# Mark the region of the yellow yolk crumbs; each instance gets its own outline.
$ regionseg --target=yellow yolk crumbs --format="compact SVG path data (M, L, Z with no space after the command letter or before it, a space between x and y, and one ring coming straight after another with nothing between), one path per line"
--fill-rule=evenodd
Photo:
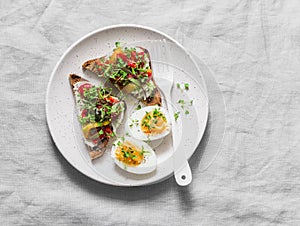
M159 109L155 108L154 110L150 112L146 112L146 113L141 122L141 128L143 132L149 135L152 134L150 135L160 134L165 131L168 127L167 121L165 116L164 115Z
M145 152L144 150L137 147L133 144L127 141L126 141L123 143L118 144L118 146L115 153L118 160L126 164L126 165L135 166L140 165L142 162L144 158L144 154Z

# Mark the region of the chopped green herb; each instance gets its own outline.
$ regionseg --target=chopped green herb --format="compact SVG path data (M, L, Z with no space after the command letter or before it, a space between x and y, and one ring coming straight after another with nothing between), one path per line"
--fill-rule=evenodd
M177 103L184 104L185 104L185 101L181 99L177 101L179 102Z
M115 137L116 135L113 131L112 132L109 136L111 137Z
M141 156L145 154L149 154L150 152L145 150L143 146L142 145L142 149L140 153Z
M190 103L190 105L193 105L193 100L191 100Z
M189 90L189 85L190 84L186 83L184 85L185 90Z
M99 136L100 135L104 134L104 130L103 132L102 128L99 132Z
M146 143L150 143L151 142L150 137L148 134L147 138Z
M181 108L184 109L185 101L181 99L177 101L179 102L177 103L181 104Z
M115 46L118 47L120 47L120 42L115 42Z
M190 113L189 112L187 109L185 112L186 115Z
M179 88L181 88L179 83L177 83L177 88L181 89Z
M140 104L138 104L138 106L134 109L136 110L140 110L142 108Z
M175 122L176 121L177 121L179 117L180 112L178 112L174 113Z
M135 119L131 119L130 117L131 122L133 122L129 125L130 127L131 129L133 125L138 126L139 122L139 120Z

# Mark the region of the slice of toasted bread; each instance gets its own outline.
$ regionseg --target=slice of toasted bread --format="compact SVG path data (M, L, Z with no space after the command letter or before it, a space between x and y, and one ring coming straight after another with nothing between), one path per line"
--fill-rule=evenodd
M69 76L69 80L70 84L72 86L72 90L74 94L74 86L76 83L85 81L88 82L87 80L75 74L70 74Z
M99 76L103 76L103 72L102 74L100 70L99 72L99 66L102 63L103 59L108 59L111 57L103 56L102 57L89 60L83 63L82 66L83 71L87 70ZM152 81L155 86L155 88L152 93L151 96L149 96L144 99L145 98L140 99L141 102L147 106L156 105L162 106L160 105L162 104L161 95L157 85L154 80L153 75L150 80ZM142 50L143 50L145 54L148 58L149 60L149 64L151 70L151 64L150 55L147 49L141 47L137 47ZM120 86L118 85L110 78L109 80L120 90L121 90Z
M91 148L90 146L86 145L88 149L90 158L93 160L100 157L104 154L105 150L104 149L107 145L108 141L109 140L105 139L95 148ZM75 85L76 83L81 82L89 82L89 81L75 74L70 74L69 77L69 81L72 88L73 95L75 95L75 89L74 91ZM75 104L77 104L76 102Z
M102 58L106 58L104 57L99 57L101 58L92 59L87 61L83 63L82 68L83 70L87 70L92 72L96 74L98 74L98 70L96 64L97 66L97 62L100 63L100 61Z

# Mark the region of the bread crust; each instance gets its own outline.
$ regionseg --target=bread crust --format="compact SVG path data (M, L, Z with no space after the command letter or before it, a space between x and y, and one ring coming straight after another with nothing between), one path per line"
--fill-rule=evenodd
M100 60L97 58L96 59L92 59L87 61L83 63L82 68L83 70L87 70L92 72L96 74L98 73L96 66L95 68L96 61Z
M75 74L70 74L69 77L70 85L72 86L72 90L74 94L74 86L76 83L85 81L88 82L87 80Z

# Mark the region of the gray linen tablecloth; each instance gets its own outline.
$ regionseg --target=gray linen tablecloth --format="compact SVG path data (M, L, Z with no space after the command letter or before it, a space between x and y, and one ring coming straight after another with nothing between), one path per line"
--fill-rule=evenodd
M0 60L1 64L0 91L1 136L0 141L0 225L207 225L300 225L300 79L300 1L292 1L193 1L64 1L7 1L0 1ZM193 183L187 188L178 187L173 178L152 186L132 188L111 187L91 180L74 169L62 156L53 143L47 128L45 112L45 99L46 87L52 70L62 54L70 45L82 36L98 28L119 23L136 23L156 28L174 37L179 37L181 42L199 56L212 71L225 99L226 111L226 130L220 153L210 168L203 172L199 168L199 152L190 161L193 173Z

